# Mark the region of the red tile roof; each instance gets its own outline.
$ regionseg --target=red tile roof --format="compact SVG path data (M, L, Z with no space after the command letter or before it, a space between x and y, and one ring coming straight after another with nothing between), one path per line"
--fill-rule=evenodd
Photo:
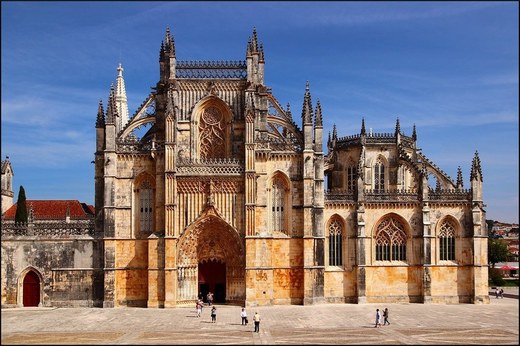
M26 200L28 212L32 206L34 220L65 220L67 214L67 210L69 210L71 220L78 219L85 219L93 217L95 213L93 205L88 205L84 203L81 203L77 200ZM3 217L7 220L15 218L17 206L15 203L4 213Z

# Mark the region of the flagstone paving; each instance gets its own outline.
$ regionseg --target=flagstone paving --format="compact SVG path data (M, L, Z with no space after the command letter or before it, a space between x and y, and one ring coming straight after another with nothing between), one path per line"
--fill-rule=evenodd
M166 309L121 308L106 309L96 308L25 308L1 309L1 345L16 344L196 344L208 345L212 344L257 345L263 344L286 345L329 344L442 344L451 345L462 344L519 345L519 302L517 293L503 299L490 298L490 304L425 305L418 304L329 304L310 306L247 307L250 323L256 310L261 314L260 333L253 333L254 325L241 326L240 306L217 305L217 323L211 323L210 309L205 307L200 318L196 317L196 309L189 307ZM390 325L374 328L375 308L383 309L387 307L390 312Z

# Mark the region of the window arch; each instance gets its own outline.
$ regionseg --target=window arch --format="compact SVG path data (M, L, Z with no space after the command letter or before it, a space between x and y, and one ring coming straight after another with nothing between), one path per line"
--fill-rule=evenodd
M233 114L228 104L214 94L202 98L194 107L192 113L191 120L192 132L191 130L192 142L190 146L192 151L189 153L189 157L199 160L220 160L230 158L233 150L231 142L232 130L232 122Z
M136 206L135 211L135 226L136 230L135 235L139 237L145 237L151 234L154 230L155 209L154 207L155 203L154 192L154 183L151 177L147 174L143 174L136 180L135 199Z
M343 266L343 229L342 222L335 217L329 224L328 230L329 250L329 266Z
M439 239L439 257L441 261L455 261L455 243L456 227L453 221L448 219L443 221L439 229L438 237Z
M404 164L399 165L398 174L398 179L397 183L400 187L402 189L406 190L411 189L413 188L414 180L413 174L410 170L408 166Z
M383 161L381 157L378 157L374 166L374 189L376 192L380 192L384 191L385 187L385 166Z
M376 254L376 261L406 261L406 247L407 239L404 225L395 217L388 217L381 222L377 227L375 240Z
M219 159L226 157L226 130L225 117L218 107L210 106L203 109L200 119L199 126L200 159Z
M272 179L270 195L271 215L271 228L270 226L272 232L280 232L289 235L287 220L288 213L289 189L285 177L280 174L276 174Z

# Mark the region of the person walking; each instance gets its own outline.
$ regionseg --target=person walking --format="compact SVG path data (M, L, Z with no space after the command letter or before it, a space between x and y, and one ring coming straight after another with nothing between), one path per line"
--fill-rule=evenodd
M244 307L243 309L242 307L241 312L242 325L247 325L248 323L247 317L247 313Z
M380 310L378 309L376 309L375 325L376 329L377 327L381 327L381 322L380 324L381 317Z
M388 319L389 317L389 313L388 308L385 308L384 312L383 310L383 315L384 321L383 325L387 325L386 324L390 325L390 323Z
M197 317L200 317L202 312L202 304L200 300L198 301L197 302L196 307L197 313Z
M504 298L503 293L504 295L504 291L503 288L501 288L499 294L500 294L500 298L503 299Z
M499 297L499 290L497 286L495 289L495 296L497 300Z
M260 314L257 312L255 312L255 314L253 318L254 324L255 327L254 332L259 332L260 324L260 319L261 321Z
M217 307L213 306L211 312L211 317L212 323L216 323L216 308Z
M214 293L210 292L207 294L207 298L208 306L211 306L213 301L213 294Z

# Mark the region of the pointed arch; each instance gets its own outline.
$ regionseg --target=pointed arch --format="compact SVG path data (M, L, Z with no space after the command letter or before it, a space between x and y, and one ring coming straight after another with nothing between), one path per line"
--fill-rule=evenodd
M456 261L456 238L460 235L460 231L461 227L459 222L451 215L447 215L440 220L437 224L436 234L437 236L437 257L439 261Z
M373 231L375 261L407 261L407 246L408 240L407 229L409 229L407 222L400 216L394 213L391 213L384 216L377 222Z
M403 190L415 190L417 186L416 176L415 171L407 162L401 162L398 169L397 180L397 185Z
M267 183L268 202L269 220L268 230L270 234L283 234L290 237L290 223L289 225L291 206L291 183L287 174L277 169L271 176Z
M140 172L134 180L133 187L134 185L133 192L133 227L132 225L133 232L132 236L135 238L145 238L152 234L155 229L155 206L156 184L154 177L147 172Z
M326 263L330 266L334 266L341 267L344 265L344 257L345 242L346 236L345 221L342 217L337 214L333 214L329 219L326 226L327 233L328 247L328 259Z
M382 192L387 188L388 184L388 162L386 158L382 155L378 155L374 161L373 168L373 190L376 192Z
M192 148L193 158L197 160L209 160L229 158L231 155L231 127L233 115L231 108L221 99L213 95L208 95L200 100L195 106L192 113Z
M237 230L225 221L213 206L208 206L200 216L188 226L177 241L177 297L179 302L191 302L197 300L198 284L198 276L199 264L211 262L224 264L226 281L225 286L225 301L239 301L245 299L245 246Z
M346 190L352 192L357 190L357 164L355 160L351 157L348 157L345 169L346 173Z
M21 272L18 279L18 305L23 307L30 306L43 306L43 289L42 291L43 276L39 270L32 266L28 266L23 270Z

